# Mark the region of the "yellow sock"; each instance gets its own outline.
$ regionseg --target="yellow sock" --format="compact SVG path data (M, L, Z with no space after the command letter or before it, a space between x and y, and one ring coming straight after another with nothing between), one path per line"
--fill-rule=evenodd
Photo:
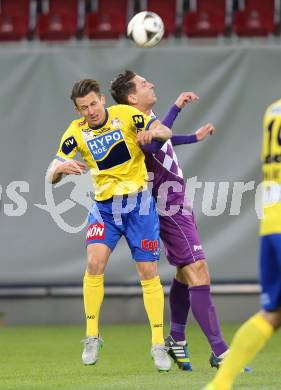
M86 336L98 336L99 334L98 326L100 309L103 301L104 295L104 275L91 275L86 271L84 276L83 285L84 306L85 310L86 320Z
M230 350L218 371L218 372L212 383L215 387L216 390L230 390L236 377L247 364L259 351L273 334L273 327L265 319L260 312L249 319L246 323L241 326L235 335L230 347Z
M145 280L141 281L143 291L143 295L144 305L147 313L151 328L152 334L152 345L159 344L164 344L163 329L164 303L164 294L162 286L160 281L160 277L156 276L155 278L149 280Z

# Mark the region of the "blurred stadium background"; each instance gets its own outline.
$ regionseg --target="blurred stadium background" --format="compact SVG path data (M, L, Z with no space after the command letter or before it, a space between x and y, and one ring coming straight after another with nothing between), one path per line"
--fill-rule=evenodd
M199 95L201 101L184 109L174 127L174 133L192 132L206 122L213 122L217 129L215 136L199 144L177 147L177 151L186 179L195 177L203 185L196 190L194 205L198 224L214 284L213 291L221 320L225 322L240 322L259 308L257 263L258 249L258 186L260 182L260 149L263 111L268 104L280 97L280 77L281 55L280 32L281 0L162 0L0 0L0 88L1 144L0 164L1 170L0 195L1 228L0 233L1 260L0 285L0 306L1 324L80 324L84 322L81 284L86 262L83 225L91 195L87 180L77 181L65 180L51 190L45 186L45 171L56 152L61 135L68 124L76 115L69 97L73 83L81 78L92 77L100 81L109 105L113 103L109 93L110 80L125 69L131 69L155 83L158 101L155 111L161 116L182 90L193 91ZM126 244L123 240L112 256L106 272L106 297L102 311L102 322L107 323L146 322L137 275ZM126 23L134 13L145 9L157 12L165 20L166 38L154 49L138 49L125 38ZM167 294L174 271L167 263L162 254L160 272ZM240 197L239 190L244 182L244 192ZM168 305L166 305L166 321L168 321Z

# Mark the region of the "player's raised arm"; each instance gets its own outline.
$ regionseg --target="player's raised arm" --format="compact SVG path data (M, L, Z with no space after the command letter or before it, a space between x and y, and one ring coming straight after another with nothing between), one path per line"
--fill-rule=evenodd
M166 113L161 121L163 124L170 128L172 128L173 124L181 110L184 106L185 107L188 103L195 102L200 99L199 98L194 92L182 92L178 97L175 102Z
M57 160L59 159L54 159L51 163L48 169L47 174L47 178L48 182L54 184L58 182L62 179L63 174L69 175L70 174L79 175L83 173L85 173L87 166L82 162L74 160L63 161Z

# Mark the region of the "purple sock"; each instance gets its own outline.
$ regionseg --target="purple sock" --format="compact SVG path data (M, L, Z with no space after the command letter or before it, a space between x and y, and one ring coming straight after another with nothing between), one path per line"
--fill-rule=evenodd
M191 309L194 317L200 326L205 335L206 336L211 347L216 356L218 356L225 352L228 348L222 336L217 316L215 307L212 302L210 291L210 286L206 285L189 287L190 303Z
M185 331L189 309L190 307L188 286L179 282L175 279L174 279L171 286L169 298L170 306L170 334L175 341L185 341Z

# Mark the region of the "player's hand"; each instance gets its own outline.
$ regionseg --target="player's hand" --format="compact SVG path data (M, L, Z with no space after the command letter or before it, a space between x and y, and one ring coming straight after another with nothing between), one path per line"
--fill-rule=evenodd
M63 162L56 167L56 171L54 171L58 174L67 174L67 175L71 174L78 175L82 174L86 172L87 166L85 163L78 161L74 160L71 160Z
M208 135L212 135L216 130L212 124L211 123L207 123L207 124L198 129L195 133L198 141L204 140Z
M182 93L181 93L175 102L175 104L178 108L182 109L186 104L199 100L199 98L195 93L191 92L184 92Z
M146 131L142 131L137 133L137 142L139 145L143 145L150 144L152 141L154 135L153 130L150 130Z

